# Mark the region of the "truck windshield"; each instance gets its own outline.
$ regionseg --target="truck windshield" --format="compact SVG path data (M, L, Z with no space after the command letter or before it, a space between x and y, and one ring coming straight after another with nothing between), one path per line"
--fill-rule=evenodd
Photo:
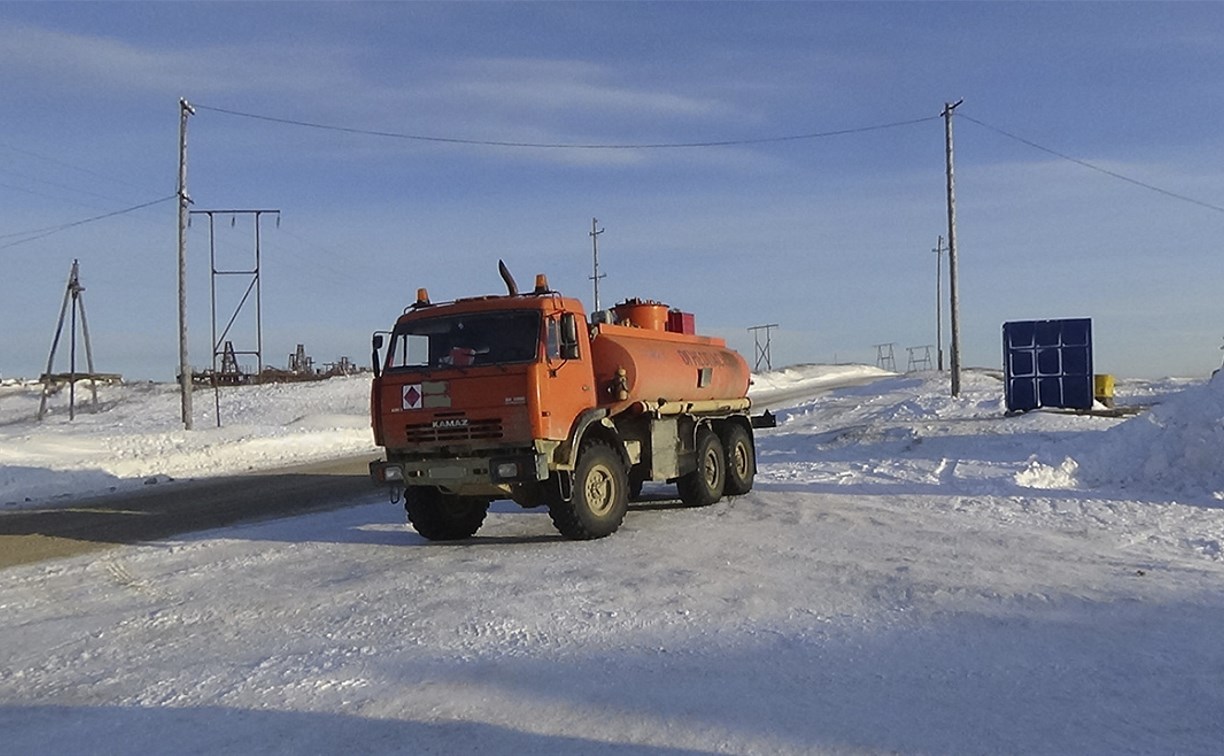
M436 317L397 325L393 333L386 365L387 370L421 368L462 367L530 362L536 360L540 335L540 316L538 312L521 311Z

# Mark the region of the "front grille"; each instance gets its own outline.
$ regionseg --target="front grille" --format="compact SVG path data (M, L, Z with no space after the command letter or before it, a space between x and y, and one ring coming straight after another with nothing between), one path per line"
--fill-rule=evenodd
M502 423L498 417L487 419L473 419L468 421L467 425L459 426L434 427L432 423L425 423L405 426L406 441L411 444L449 444L475 441L498 440L503 437Z

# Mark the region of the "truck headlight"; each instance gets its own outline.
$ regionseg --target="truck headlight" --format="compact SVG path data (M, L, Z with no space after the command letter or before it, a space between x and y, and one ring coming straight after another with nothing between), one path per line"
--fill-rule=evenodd
M513 462L503 462L496 465L495 470L495 476L499 479L511 479L519 477L519 467L517 463Z

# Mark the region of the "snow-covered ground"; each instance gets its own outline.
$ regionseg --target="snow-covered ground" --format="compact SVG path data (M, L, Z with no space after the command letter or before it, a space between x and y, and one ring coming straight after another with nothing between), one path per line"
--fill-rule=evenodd
M1220 753L1224 742L1224 476L1217 462L1224 438L1224 381L1120 382L1118 402L1152 407L1129 420L1041 411L1005 418L1000 380L983 371L967 372L959 399L936 374L892 376L803 399L794 398L880 374L869 368L805 366L756 377L757 404L778 406L779 427L758 432L759 474L754 492L702 509L682 509L662 497L633 508L617 535L591 543L560 540L546 515L498 502L477 538L461 544L429 544L404 526L402 512L376 490L335 511L235 527L4 570L0 599L0 727L5 751L15 753L387 752L519 754L860 753ZM174 386L103 388L99 411L33 423L38 396L17 385L0 394L0 500L6 510L61 504L65 495L369 451L365 378L235 390L221 396L224 427L179 431Z
M369 421L369 375L357 375L316 382L272 384L199 390L193 393L193 431L183 431L181 401L178 384L145 383L97 386L97 405L87 382L77 383L74 413L70 413L67 389L49 398L48 411L42 422L36 422L42 391L37 383L13 380L0 383L0 511L88 495L100 495L156 483L269 469L369 452L371 458L376 457ZM219 406L222 426L216 421Z

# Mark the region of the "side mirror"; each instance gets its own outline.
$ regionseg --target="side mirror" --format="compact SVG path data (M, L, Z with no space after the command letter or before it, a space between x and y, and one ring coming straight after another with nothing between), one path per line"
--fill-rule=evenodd
M381 377L380 352L384 343L383 336L380 332L372 336L372 367L375 378Z
M561 317L561 335L560 352L562 359L570 360L579 358L578 322L574 313L564 313Z

